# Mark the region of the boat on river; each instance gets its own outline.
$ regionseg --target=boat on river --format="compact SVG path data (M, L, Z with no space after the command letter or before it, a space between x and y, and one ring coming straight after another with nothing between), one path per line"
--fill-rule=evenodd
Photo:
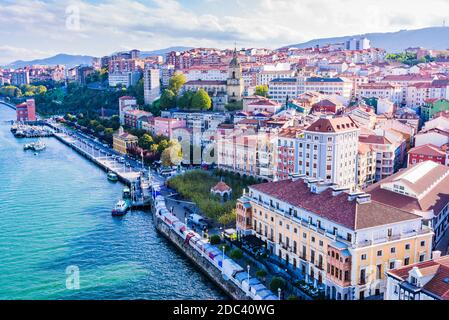
M119 180L117 174L111 171L109 173L108 171L107 178L108 180L113 182L117 182Z
M116 204L112 211L112 216L121 216L125 215L130 208L130 207L127 201L121 200L119 200Z

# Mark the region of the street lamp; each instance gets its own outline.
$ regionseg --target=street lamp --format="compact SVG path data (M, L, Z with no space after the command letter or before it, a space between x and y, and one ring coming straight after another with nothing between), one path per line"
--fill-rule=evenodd
M249 297L250 287L250 265L247 265L247 273L248 289L248 295Z
M222 275L224 272L224 267L225 251L225 245L223 245L222 252L223 252L222 259Z
M278 300L281 300L281 288L278 288Z

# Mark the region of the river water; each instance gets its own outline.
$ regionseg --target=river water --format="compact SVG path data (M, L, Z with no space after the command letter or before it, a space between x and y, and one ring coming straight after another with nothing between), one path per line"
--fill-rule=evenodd
M14 119L15 111L0 103L0 299L197 299L226 299L225 295L220 291L163 237L157 233L150 214L138 211L130 212L123 218L113 218L109 212L120 196L124 185L109 183L104 172L52 137L44 140L48 148L37 155L30 151L23 151L23 145L33 139L20 140L13 137L4 121ZM79 278L79 290L76 285Z

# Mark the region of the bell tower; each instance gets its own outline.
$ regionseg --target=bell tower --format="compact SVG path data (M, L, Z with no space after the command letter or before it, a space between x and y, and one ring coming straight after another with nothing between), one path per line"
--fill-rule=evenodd
M233 57L229 65L228 71L227 88L228 102L237 102L242 100L243 93L244 89L244 82L242 78L242 68L238 57L236 47L234 50Z

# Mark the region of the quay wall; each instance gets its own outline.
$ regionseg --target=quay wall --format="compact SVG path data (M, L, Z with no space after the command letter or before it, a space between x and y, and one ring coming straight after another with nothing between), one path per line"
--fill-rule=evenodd
M54 133L54 137L77 152L83 156L90 161L94 163L102 169L107 172L111 170L107 166L100 162L88 153L74 145L59 135ZM131 181L130 181L118 173L117 174L117 175L120 181L125 184L129 186L131 185Z
M249 300L244 291L232 282L233 281L223 279L222 273L205 258L198 252L190 246L184 243L184 239L177 234L174 230L170 228L161 220L157 218L153 211L153 219L157 230L193 263L221 289L231 298L235 300Z

